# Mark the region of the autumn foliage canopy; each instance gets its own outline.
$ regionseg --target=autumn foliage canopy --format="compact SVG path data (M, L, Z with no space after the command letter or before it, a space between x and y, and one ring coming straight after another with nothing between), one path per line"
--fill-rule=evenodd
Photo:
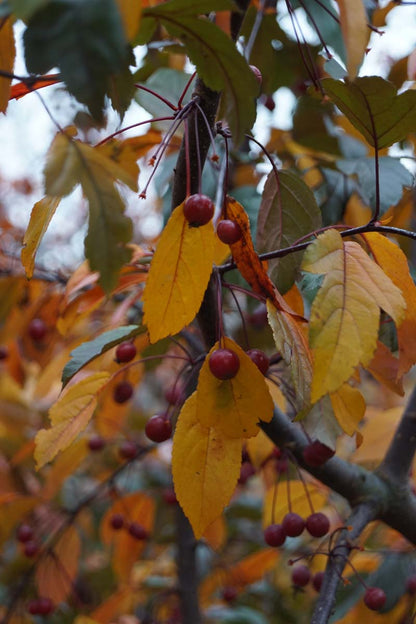
M0 623L25 624L46 620L58 624L162 624L380 622L411 624L416 614L416 504L413 465L416 446L416 328L414 163L416 122L415 53L393 62L378 75L366 75L364 60L396 11L405 18L413 3L352 0L168 0L8 0L0 3L0 108L3 125L31 102L40 102L47 135L40 173L8 180L0 171ZM15 70L15 40L22 35L25 73ZM27 225L24 229L12 209L15 201L24 202ZM293 110L286 120L279 114L283 94L289 95ZM36 121L28 116L21 122L30 136Z

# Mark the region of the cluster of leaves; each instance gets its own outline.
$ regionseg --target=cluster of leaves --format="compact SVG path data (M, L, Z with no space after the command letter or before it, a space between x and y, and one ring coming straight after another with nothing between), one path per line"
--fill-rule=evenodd
M235 5L228 0L159 2L50 0L0 3L0 109L5 113L10 98L35 97L32 92L60 81L101 128L101 142L91 145L73 120L57 131L44 163L44 196L33 207L21 254L24 276L2 248L0 327L1 405L0 538L5 547L1 576L3 621L21 622L36 614L81 624L114 622L119 616L136 614L137 621L181 622L181 608L174 566L175 527L178 504L188 518L201 549L199 601L208 622L307 622L317 591L311 586L293 592L290 562L299 557L316 573L323 570L334 545L332 536L319 544L304 535L288 540L279 552L265 545L262 529L282 521L288 512L305 516L324 509L333 531L342 527L348 514L347 504L300 468L291 448L277 449L258 425L272 422L276 409L313 439L362 468L372 468L383 459L399 418L416 359L416 289L409 265L412 237L412 174L388 148L399 143L411 150L416 119L416 92L410 89L399 94L404 78L355 77L368 43L368 21L376 27L388 11L365 12L362 0L340 1L336 20L331 2L312 3L305 16L341 60L322 62L318 48L301 41L291 2L286 4L296 32L295 40L281 29L275 9L251 4L239 31L250 58L245 59L234 42ZM372 551L352 554L354 574L337 607L338 622L371 621L360 599L364 591L356 576L387 591L386 621L398 621L412 612L414 591L405 587L414 567L406 540L384 525L368 527L364 541ZM187 197L196 171L198 190L219 199L215 217L199 227L185 213L186 196L174 209L157 241L135 245L133 223L125 211L126 188L137 194L148 159L163 179L175 176L166 150L185 162ZM35 256L62 198L70 196L78 185L89 208L84 263L62 281L40 273ZM272 127L266 148L254 155L246 144L258 110L272 108L274 92L288 85L298 97L291 132ZM206 90L221 93L210 162L202 174L202 141L194 164L189 152L194 120L197 134L206 131L201 81L190 97L192 77L183 70L189 58ZM146 133L122 139L105 128L107 99L122 118L136 98L154 116ZM12 85L14 56L13 19L23 19L26 67L31 75ZM221 348L237 355L239 368L227 378L213 374L209 359ZM207 293L214 293L212 341L195 321L207 305ZM172 443L148 426L154 413L175 429ZM239 234L228 246L217 236L217 226L232 220ZM270 366L261 371L250 356L252 346L266 352ZM273 165L259 194L261 154ZM132 48L145 45L147 52L134 74ZM117 356L120 343L135 344L127 359ZM255 63L263 74L262 91L249 63ZM172 136L185 130L182 152ZM163 137L158 122L162 119L172 124ZM377 550L388 546L395 555L382 556ZM12 229L4 214L2 228Z

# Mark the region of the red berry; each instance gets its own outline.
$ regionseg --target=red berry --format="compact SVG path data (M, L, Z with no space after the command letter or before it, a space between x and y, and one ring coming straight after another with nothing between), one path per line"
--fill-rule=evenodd
M406 584L406 590L408 594L412 595L416 594L416 574L413 574L407 579Z
M120 445L118 450L121 457L125 459L132 459L136 456L138 449L137 444L132 441L128 440L124 440Z
M288 537L296 537L300 535L303 531L305 527L305 522L303 518L299 515L293 512L288 512L284 517L282 523L283 528L285 532Z
M260 330L264 328L268 323L267 309L265 304L261 303L253 312L253 313L248 316L247 320L250 325L255 329Z
M169 505L176 505L178 502L175 492L173 488L167 488L163 490L162 495L164 502Z
M255 76L257 81L259 84L260 86L262 83L262 75L260 71L256 66L252 65L250 65L250 68Z
M386 601L386 595L384 591L380 588L376 587L368 587L364 595L364 602L367 607L372 610L377 611L382 609Z
M45 616L51 614L54 610L54 605L51 599L47 597L39 597L38 600L38 613L39 615L43 615Z
M267 373L269 366L270 362L268 356L264 352L259 349L251 349L247 351L247 354L263 375Z
M217 233L218 237L222 242L226 244L231 245L239 241L242 237L242 232L240 226L235 222L231 220L226 219L220 221L217 226Z
M140 524L136 522L133 522L129 525L128 530L129 534L133 537L138 540L145 540L149 537L147 530Z
M27 606L27 610L30 614L35 615L36 615L40 614L39 609L39 601L38 599L34 599L30 601Z
M227 380L235 377L238 372L240 366L240 362L237 354L232 350L225 348L221 348L212 352L209 358L209 367L213 375L220 380Z
M268 95L263 101L264 106L271 112L274 111L274 110L276 106L275 102L272 96Z
M116 361L119 363L125 363L130 361L136 356L137 350L134 344L131 342L126 341L118 345L115 355L116 355Z
M222 591L222 597L225 602L230 603L234 602L238 596L238 592L236 588L232 586L225 586Z
M98 435L94 435L89 438L88 443L88 449L94 452L99 451L103 449L106 443L104 439L100 436Z
M33 530L31 526L27 524L21 524L18 528L16 533L17 539L19 542L24 543L28 542L33 539Z
M275 469L278 474L286 473L288 471L289 465L289 461L287 457L283 455L278 459L275 460Z
M305 463L312 467L318 467L322 465L332 457L335 455L335 451L324 444L318 440L315 440L304 448L302 453Z
M306 528L310 535L317 538L322 537L329 532L330 524L328 517L324 513L318 512L310 515L306 520Z
M3 345L4 346L0 346L0 360L2 360L7 359L7 358L9 354L8 349L7 347Z
M307 566L303 565L299 565L294 568L292 572L292 581L293 585L300 587L304 587L309 583L311 576L310 570Z
M324 572L321 571L314 574L312 581L312 584L314 588L317 592L320 592L323 581L324 576Z
M30 540L25 543L24 548L24 553L26 557L30 558L34 557L38 554L39 550L39 544L34 540Z
M113 394L113 398L115 402L121 404L126 402L132 397L134 390L132 384L128 381L122 381L117 384L114 388Z
M171 437L172 431L172 427L170 419L164 416L160 415L156 415L149 419L145 427L145 432L148 438L152 441L156 443L160 443L166 441Z
M214 214L214 205L212 201L208 196L201 194L194 194L187 198L184 204L183 212L186 219L192 227L198 227L207 224L212 218Z
M165 391L165 398L167 402L171 405L178 405L184 402L184 394L183 389L180 383L176 383Z
M28 327L28 332L30 337L35 341L41 341L45 338L47 331L47 327L44 321L40 318L36 318L31 320Z
M272 456L276 458L276 459L280 459L282 455L282 452L280 448L276 446L277 447L274 447L272 452Z
M278 547L284 544L286 538L286 534L281 524L272 524L267 527L264 532L264 539L266 543L270 546L274 547Z
M110 523L111 527L115 530L119 530L123 528L124 526L125 520L123 514L117 513L116 513L112 515L110 519Z
M241 465L240 472L240 476L238 480L239 485L244 485L250 477L254 475L255 474L255 470L253 466L250 462L246 461L244 461Z

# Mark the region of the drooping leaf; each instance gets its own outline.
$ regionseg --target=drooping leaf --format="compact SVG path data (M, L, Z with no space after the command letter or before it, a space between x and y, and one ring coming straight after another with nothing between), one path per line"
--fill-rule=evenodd
M378 164L379 168L379 201L380 215L382 215L393 205L397 204L402 197L404 188L412 186L414 178L410 172L403 166L399 160L388 156L384 156L379 158ZM375 209L376 205L376 183L374 159L365 157L337 161L337 165L338 169L348 175L356 175L359 183L358 191L367 205Z
M314 359L311 399L313 403L325 394L334 392L351 377L355 368L361 363L364 367L371 361L376 347L379 321L380 308L389 314L398 326L404 317L405 302L400 291L380 268L369 257L357 243L348 241L344 243L339 233L332 228L319 236L307 249L304 256L302 267L305 271L326 275L322 285L312 304L309 335Z
M211 372L209 366L209 359L212 352L219 348L219 343L215 344L207 356L200 372L197 389L197 416L201 424L206 427L214 427L224 436L231 438L247 438L257 435L259 430L258 425L259 420L269 422L273 414L273 402L267 385L263 375L245 352L231 339L224 337L221 347L234 351L239 357L240 367L235 377L224 381L216 378Z
M23 247L21 253L21 259L28 279L32 278L35 264L35 258L39 245L60 202L59 198L46 196L34 205L28 226L23 239Z
M115 531L111 525L111 517L115 514L121 514L126 520L126 522L136 522L142 526L150 536L154 526L155 506L154 500L144 492L136 492L119 498L115 502L107 511L103 516L100 527L100 533L103 544L112 547L112 566L115 573L120 580L127 582L129 578L133 566L139 558L146 544L145 540L137 540L126 530Z
M171 334L177 333L193 320L200 307L212 269L215 251L215 234L212 221L200 227L191 227L183 214L183 203L173 211L162 234L152 260L143 297L144 305L144 321L149 331L151 342L155 342Z
M375 261L392 281L401 291L406 303L406 311L404 319L397 328L397 333L399 345L399 365L397 375L398 380L409 370L412 365L416 363L416 286L409 272L409 266L405 255L402 251L399 246L387 238L377 233L367 233L365 237Z
M308 491L308 497L305 492L305 485L302 481L291 480L289 483L290 499L290 503L288 497L288 489L281 484L276 493L275 487L270 488L265 494L263 512L263 526L266 527L271 524L276 523L281 523L283 518L289 510L294 512L305 518L311 513L310 500L315 511L319 511L324 505L327 499L327 496L324 488L318 488L308 483L307 487Z
M394 85L380 77L374 76L357 78L352 82L337 81L329 78L322 81L322 85L326 93L337 106L373 147L384 148L404 138L415 127L416 119L416 92L410 90L398 95Z
M114 0L93 0L81 3L77 0L53 0L32 15L24 34L25 58L28 71L37 74L47 73L51 68L58 66L69 91L80 102L87 105L93 117L98 121L102 121L105 95L109 94L110 86L110 77L122 73L129 65L130 55L120 13Z
M73 590L73 584L77 574L81 549L81 543L79 534L75 526L70 526L58 541L51 551L47 551L37 564L35 576L38 592L40 596L47 596L56 604L65 601Z
M240 473L242 442L240 438L228 438L220 430L215 427L204 426L198 417L199 409L196 392L185 402L178 419L173 442L172 461L172 470L176 496L184 512L191 524L197 539L201 537L208 526L220 515L232 496Z
M352 81L357 74L358 69L363 59L368 43L370 32L367 23L367 17L363 2L363 0L337 0L340 12L340 22L347 58L347 68L349 77Z
M2 21L2 26L0 30L0 70L5 72L12 73L15 59L15 46L12 19L8 18ZM7 108L11 89L11 79L1 75L0 82L0 113L5 113Z
M257 234L257 244L259 252L263 253L288 247L303 236L321 227L321 214L313 194L309 188L298 176L286 171L271 171L268 177L263 191L262 200L258 217ZM294 282L302 259L302 252L290 254L283 258L269 261L269 274L280 292L287 292Z
M121 342L132 338L144 332L146 330L140 326L134 325L127 325L103 333L92 340L83 343L78 347L73 350L70 354L71 358L65 366L62 375L62 381L64 387L72 377L87 364L92 360L117 345Z
M253 74L244 58L237 50L233 42L221 29L204 17L197 16L205 11L195 9L192 3L187 3L185 10L181 10L175 2L169 2L160 6L146 9L142 16L160 21L170 34L182 41L191 60L196 66L199 76L210 89L223 93L224 107L224 114L231 130L235 143L240 143L245 132L249 130L254 122L256 113L255 108L255 99L258 94L259 86ZM214 9L212 3L209 12ZM209 5L208 1L205 6Z
M331 405L339 425L347 435L352 436L357 429L358 425L365 415L366 405L364 398L358 389L344 383L335 393L330 394Z
M36 436L35 458L38 469L52 460L62 450L66 449L76 437L88 424L92 416L97 403L96 395L109 379L109 373L102 372L93 374L67 389L57 402L51 408L49 414L52 428L39 430Z
M312 359L307 340L305 326L298 321L295 317L284 310L277 309L269 299L267 302L268 320L273 332L273 335L276 346L289 370L295 394L295 404L298 411L302 411L308 408L310 404L310 394L312 375Z

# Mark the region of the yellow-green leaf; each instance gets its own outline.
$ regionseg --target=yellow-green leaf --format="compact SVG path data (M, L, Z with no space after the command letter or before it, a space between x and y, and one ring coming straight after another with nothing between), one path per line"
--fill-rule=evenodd
M340 24L347 56L347 69L349 78L353 80L357 74L358 69L363 59L368 43L370 32L369 27L368 29L366 12L364 7L363 0L337 0L340 12Z
M109 379L109 373L101 372L92 375L82 380L65 391L60 398L52 407L49 412L52 427L47 430L43 429L38 432L35 439L36 443L35 458L38 469L54 458L58 452L67 448L80 432L84 430L91 418L97 403L97 394Z
M325 275L322 285L312 304L310 319L310 343L314 358L311 397L313 403L325 394L335 392L343 383L349 379L359 364L365 366L371 361L377 342L380 307L389 314L398 326L404 317L406 304L400 291L391 280L357 243L348 241L344 243L339 233L332 228L320 235L306 250L302 266L303 270Z
M241 438L229 439L219 429L202 425L198 417L198 405L196 392L185 403L179 415L173 442L172 461L172 470L176 495L183 510L192 525L196 538L200 538L206 529L214 520L220 516L224 508L228 503L235 489L240 472L242 444Z
M58 197L50 197L46 196L35 204L32 210L29 223L23 239L23 248L21 252L21 260L25 270L27 278L30 279L33 275L36 254L41 241L58 206L60 201Z
M245 352L232 340L225 337L221 346L230 349L238 355L240 362L240 369L234 378L225 381L215 378L209 368L209 355L220 346L217 342L207 356L200 372L197 390L197 416L202 426L209 427L215 427L225 436L232 438L248 438L256 435L259 431L258 424L260 420L267 422L271 420L273 413L273 401L263 375Z
M299 319L284 310L278 310L269 299L267 302L268 320L273 332L274 340L277 348L290 371L292 383L295 393L295 404L298 411L304 410L310 405L310 391L312 375L312 360L305 333L305 326Z
M144 322L148 328L151 342L155 342L171 334L175 334L192 321L199 309L210 277L216 248L215 243L215 234L212 222L200 227L191 227L183 214L183 203L173 211L162 234L152 260L143 298L144 302Z
M0 36L0 70L11 73L13 72L15 57L15 45L12 18L6 18L1 21ZM0 112L5 113L7 108L10 95L11 78L7 78L3 76L0 79Z

